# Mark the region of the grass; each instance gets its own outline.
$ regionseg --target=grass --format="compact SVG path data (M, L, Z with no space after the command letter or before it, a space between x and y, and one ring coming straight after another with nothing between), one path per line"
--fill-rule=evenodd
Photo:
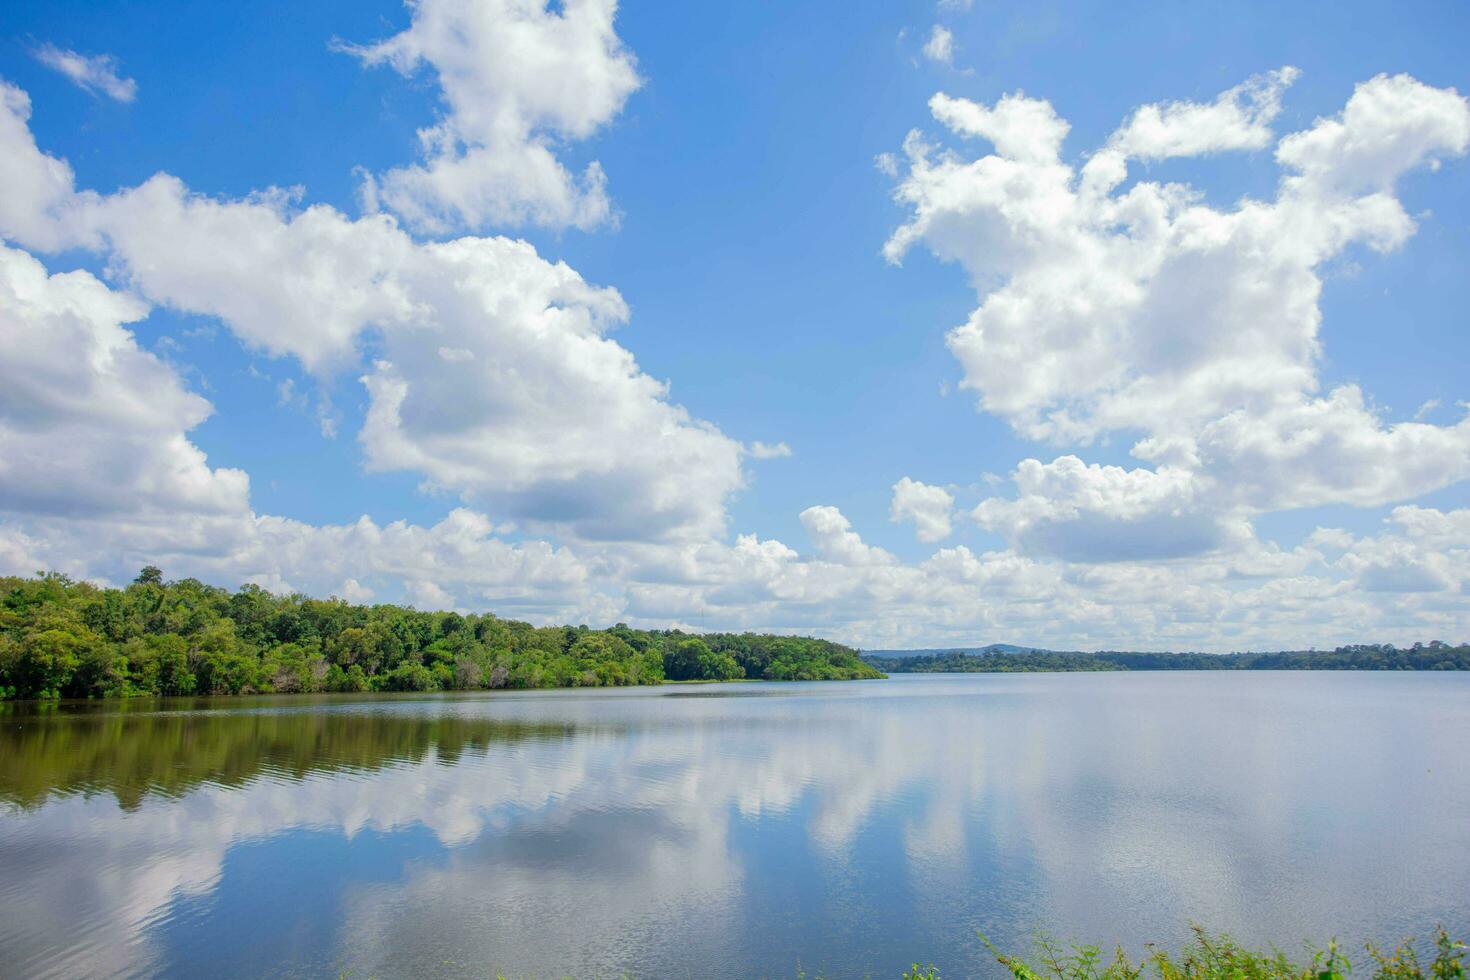
M1308 947L1309 960L1297 963L1275 948L1269 954L1247 949L1225 935L1211 935L1196 926L1194 942L1176 955L1150 946L1144 956L1135 962L1119 946L1109 958L1098 947L1070 945L1064 948L1047 938L1039 939L1032 961L1004 953L980 938L1017 980L1344 980L1353 974L1353 963L1334 941L1323 948ZM1452 940L1442 928L1435 935L1433 959L1424 964L1410 939L1388 953L1371 943L1365 946L1367 974L1376 980L1465 980L1466 943ZM905 980L939 980L938 970L920 974L916 965L914 974L904 973Z
M1273 947L1269 954L1245 948L1225 934L1211 934L1195 926L1193 943L1175 955L1150 945L1141 959L1133 961L1120 946L1108 957L1097 946L1061 945L1046 937L1038 939L1031 960L1002 952L981 935L980 939L1016 980L1348 980L1355 970L1350 959L1334 941L1322 948L1307 946L1308 959L1299 963ZM1364 974L1374 980L1466 980L1467 944L1451 939L1443 928L1436 931L1432 958L1423 963L1412 939L1387 952L1372 943L1365 946ZM943 980L938 966L915 963L901 973L901 980ZM802 971L797 980L822 980L810 977Z

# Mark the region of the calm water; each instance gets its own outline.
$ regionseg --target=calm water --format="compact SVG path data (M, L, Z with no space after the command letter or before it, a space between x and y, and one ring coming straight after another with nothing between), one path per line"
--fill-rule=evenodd
M792 977L800 967L834 976L894 977L913 958L938 962L947 978L998 975L973 934L1024 947L1035 930L1102 943L1182 942L1191 920L1294 951L1303 937L1396 940L1440 924L1470 934L1470 674L1184 674L915 676L848 684L760 684L423 698L271 699L8 709L0 722L0 975L156 974L171 975L533 976Z

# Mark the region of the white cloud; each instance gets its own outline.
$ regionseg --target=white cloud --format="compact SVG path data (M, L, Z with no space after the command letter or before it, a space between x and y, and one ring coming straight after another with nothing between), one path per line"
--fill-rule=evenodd
M863 565L890 564L895 561L894 557L883 549L865 544L857 533L852 530L850 522L837 508L830 506L812 506L800 513L800 520L818 554L825 559L844 565Z
M137 84L133 79L120 76L117 59L110 55L87 56L46 43L35 50L34 55L40 62L64 75L80 88L95 94L100 93L119 102L130 103L136 98Z
M941 25L934 25L930 35L922 50L925 57L934 62L948 65L952 63L954 48L953 35L951 31Z
M1056 115L1049 103L1016 95L1003 96L992 108L965 99L954 98L939 92L930 101L930 108L936 118L958 134L990 141L1003 158L1043 167L1058 158L1062 142L1070 129L1070 124ZM920 144L912 143L905 147L909 152L911 166L923 158L913 151L923 148Z
M433 610L439 610L450 609L454 607L454 599L450 593L432 581L418 580L411 580L407 585L408 599L411 604L420 609Z
M892 261L921 240L941 258L962 262L984 298L968 323L951 331L948 340L983 408L1007 419L1022 435L1059 441L1087 440L1107 431L1129 428L1187 430L1241 407L1254 411L1310 394L1316 384L1319 266L1355 241L1383 249L1397 246L1413 231L1413 223L1382 185L1364 196L1343 195L1339 179L1323 168L1284 178L1275 203L1245 201L1232 210L1211 209L1188 187L1141 182L1123 194L1081 193L1074 170L1059 159L1067 125L1046 102L1017 95L1003 97L993 108L939 94L931 103L935 116L957 134L989 139L997 152L968 162L949 152L938 154L916 135L908 141L909 170L896 195L914 214L886 245ZM1463 153L1470 128L1470 112L1461 98L1406 79L1380 77L1357 87L1343 120L1320 120L1310 133L1349 128L1342 141L1357 147L1397 147L1357 155L1393 160L1396 174L1433 156ZM1385 89L1414 104L1414 111L1368 116L1357 107L1382 102ZM1282 141L1282 162L1307 160L1310 141L1295 135ZM1356 171L1351 153L1340 166Z
M408 281L412 295L435 315L408 328L385 331L383 355L362 378L371 402L360 437L369 469L420 471L433 485L492 503L509 516L590 538L650 540L673 534L708 536L723 533L725 500L743 483L740 445L666 400L667 386L641 372L631 353L604 335L628 314L616 291L591 287L565 265L547 263L526 243L467 238L417 249L422 275ZM445 362L436 352L443 345L471 351L473 358Z
M1280 111L1282 94L1300 75L1299 69L1289 66L1253 78L1220 94L1213 103L1176 102L1145 105L1136 110L1083 169L1083 181L1091 190L1110 189L1124 178L1128 159L1159 160L1174 157L1189 157L1234 150L1258 150L1269 146L1275 137L1270 126Z
M140 347L125 325L146 316L147 307L135 298L114 292L86 271L49 275L42 264L24 252L0 245L0 388L0 509L72 518L133 513L143 504L184 514L223 514L245 507L249 480L240 470L208 468L203 455L185 436L211 413L211 405L185 387L172 369Z
M760 460L791 457L793 453L789 445L783 441L775 443L767 443L757 440L750 444L748 452L752 458Z
M0 81L0 186L6 189L0 196L0 236L26 243L31 247L49 251L75 245L76 230L67 226L66 210L74 203L73 173L65 161L41 154L27 125L31 115L31 100L23 90Z
M917 538L922 542L933 543L948 537L952 530L953 495L942 487L928 485L905 476L892 486L893 494L890 509L890 520L896 522L910 521L914 524Z
M410 4L411 24L405 31L374 45L341 45L368 65L387 64L407 76L427 65L436 75L446 107L436 124L419 132L425 161L367 177L363 194L370 207L383 206L398 213L415 229L431 233L521 224L591 228L612 217L602 167L594 161L575 177L556 156L559 142L587 139L613 119L641 82L632 56L614 31L615 0L569 0L557 6L538 0L419 0Z
M415 470L432 485L531 524L590 539L642 539L723 534L726 501L744 482L741 445L667 399L667 385L642 373L630 352L605 335L627 317L627 306L615 290L591 286L565 264L547 262L527 243L501 238L466 238L444 243L416 243L387 216L373 215L354 221L328 206L296 207L291 195L274 190L241 200L205 199L165 173L109 196L74 189L70 168L38 151L25 124L29 103L19 91L5 87L0 122L0 166L38 193L27 200L0 202L0 232L34 248L89 247L106 253L114 276L154 303L219 317L247 344L275 355L290 355L324 378L360 364L359 344L372 331L381 355L361 376L371 401L360 439L370 470Z
M1431 88L1404 74L1394 76L1380 75L1358 86L1340 117L1318 120L1310 129L1287 136L1278 145L1277 160L1301 175L1288 180L1288 186L1299 193L1350 198L1359 195L1390 194L1399 176L1426 164L1436 169L1443 158L1463 155L1470 140L1470 117L1465 100L1456 90Z
M976 507L972 515L981 526L1001 534L1019 551L1079 561L1165 559L1215 550L1241 537L1241 528L1230 526L1229 521L1200 511L1195 478L1189 471L1166 467L1156 471L1084 464L1078 457L1067 455L1046 464L1031 458L1020 463L1014 477L1018 490L1017 499L989 498Z
M1412 417L1413 421L1421 421L1439 407L1441 403L1438 399L1431 398L1422 403L1415 412Z
M1464 152L1470 140L1470 108L1455 91L1433 89L1405 76L1379 76L1357 87L1342 114L1280 140L1276 156L1285 169L1275 200L1215 209L1188 186L1141 181L1120 193L1129 160L1264 148L1294 69L1282 69L1230 89L1210 104L1174 103L1137 109L1079 174L1060 155L1068 126L1045 101L1009 94L991 107L938 94L930 103L935 117L958 135L989 140L996 152L972 160L932 147L915 133L906 142L909 167L896 193L913 215L889 240L886 254L895 262L917 242L965 267L982 298L978 310L947 339L983 409L1003 417L1023 436L1079 446L1116 431L1141 432L1132 454L1157 468L1089 467L1073 456L1023 463L1017 472L1018 498L984 501L974 516L1021 549L1083 561L1205 553L1240 540L1250 514L1332 503L1375 505L1406 499L1470 476L1470 418L1450 426L1385 422L1353 384L1318 394L1321 266L1355 243L1382 251L1400 246L1416 227L1392 193L1399 174Z
M276 387L278 405L285 407L291 407L304 408L306 403L306 396L296 391L294 378L287 378L278 383Z
M325 375L355 362L359 338L368 327L407 326L430 315L430 308L408 289L407 273L422 263L423 250L383 215L353 220L328 206L294 208L291 195L276 190L241 200L217 200L194 193L175 177L160 173L137 187L103 197L84 193L74 198L73 219L84 227L93 245L108 252L116 276L156 303L221 318L247 345L275 356L294 355L310 371Z
M1359 388L1345 384L1323 397L1279 405L1257 415L1239 409L1205 425L1192 445L1198 468L1215 484L1215 497L1260 512L1333 503L1374 506L1412 497L1470 477L1470 414L1453 425L1441 426L1409 421L1386 425L1366 404ZM1150 459L1152 444L1139 447L1138 454Z
M1446 512L1425 508L1406 506L1395 509L1386 523L1389 529L1376 536L1363 538L1350 544L1336 564L1354 577L1358 587L1369 593L1440 593L1458 589L1462 595L1470 583L1470 510Z
M362 584L355 578L348 578L332 593L351 603L363 604L371 602L376 594L374 590Z

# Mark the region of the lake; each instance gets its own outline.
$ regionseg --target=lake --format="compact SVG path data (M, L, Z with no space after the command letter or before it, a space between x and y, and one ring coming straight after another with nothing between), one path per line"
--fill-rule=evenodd
M901 676L874 682L740 684L438 696L331 696L4 706L0 721L0 975L359 976L794 977L799 969L834 977L894 977L913 960L934 961L951 978L1001 975L975 934L1024 951L1037 931L1104 944L1184 943L1191 921L1298 953L1302 939L1394 942L1440 925L1470 935L1470 673L1177 673Z

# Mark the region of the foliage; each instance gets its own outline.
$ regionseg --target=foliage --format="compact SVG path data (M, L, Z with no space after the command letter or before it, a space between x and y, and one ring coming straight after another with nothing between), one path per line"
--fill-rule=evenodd
M1439 640L1402 649L1386 644L1342 646L1330 651L1296 651L1219 654L1102 651L1096 653L1026 650L938 651L915 656L865 655L864 660L885 673L931 673L972 672L979 673L1161 670L1470 670L1470 643L1452 647Z
M727 651L714 652L701 638L692 637L677 641L664 653L663 663L666 678L672 680L705 679L731 680L744 677L744 670Z
M778 635L744 633L740 634L703 634L701 638L713 652L729 654L741 668L746 678L772 680L844 680L882 677L881 673L861 659L853 649L826 640Z
M642 631L620 624L603 631L581 626L538 627L488 614L422 611L397 605L353 605L341 600L275 595L249 584L233 592L190 579L167 582L160 569L149 565L124 589L103 588L50 572L32 578L0 577L0 698L45 699L166 695L456 690L659 684L665 679L729 680L743 677L789 680L830 680L880 677L853 649L818 639L750 634L686 634L679 631Z
M922 968L918 963L913 963L910 970L903 971L901 980L941 980L939 970L931 964Z
M1152 946L1140 960L1134 961L1119 947L1109 959L1095 946L1061 947L1047 938L1038 939L1035 963L999 951L982 937L988 947L1017 980L1228 980L1342 980L1352 974L1352 964L1334 942L1322 949L1308 947L1310 958L1306 964L1294 962L1277 949L1268 954L1246 949L1225 935L1213 936L1196 927L1194 942L1176 956ZM1367 946L1375 980L1465 980L1465 944L1453 941L1442 928L1435 939L1435 956L1425 969L1410 940L1388 954L1371 944Z

